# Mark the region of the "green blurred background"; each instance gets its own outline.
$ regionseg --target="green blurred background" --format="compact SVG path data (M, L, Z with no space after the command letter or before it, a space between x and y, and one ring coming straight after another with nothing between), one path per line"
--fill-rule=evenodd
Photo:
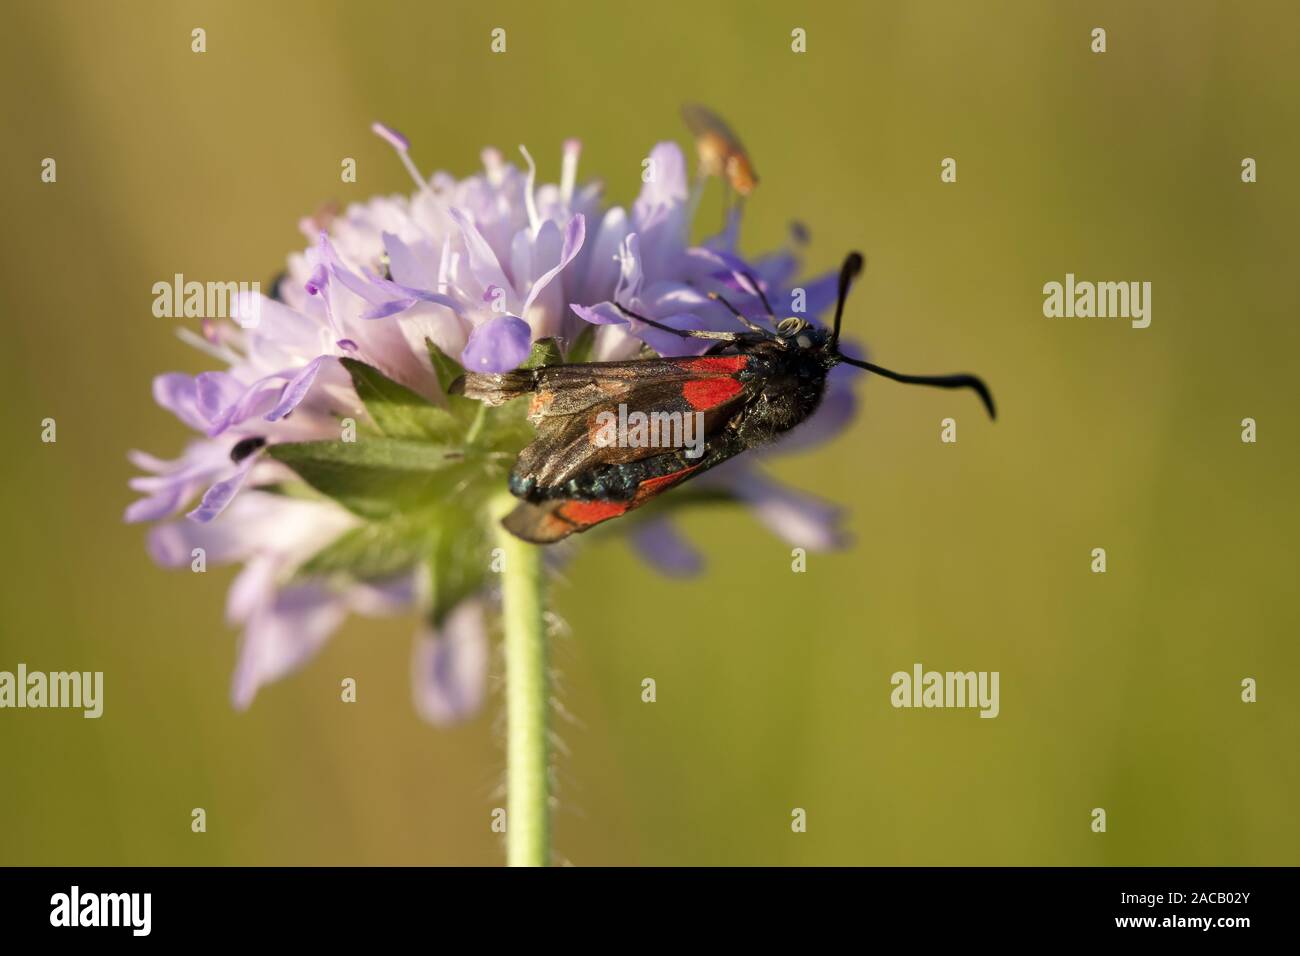
M864 412L838 441L775 466L782 477L850 507L855 544L791 574L789 549L738 509L691 513L682 525L710 562L695 581L659 578L614 537L581 546L553 596L572 633L554 646L563 681L556 854L574 864L1297 864L1297 464L1300 15L1293 3L696 3L9 3L0 46L4 106L0 508L0 668L105 670L106 716L93 722L67 711L0 711L0 864L498 864L504 853L488 822L504 777L499 686L477 722L444 732L420 723L408 698L411 621L351 621L312 664L236 715L226 702L236 640L221 620L229 567L196 576L152 567L138 527L123 526L129 447L176 454L187 431L149 398L154 373L207 367L151 310L153 282L173 276L270 278L301 241L295 223L320 203L412 188L369 122L380 118L407 133L421 167L470 174L482 146L527 144L553 182L564 137L583 139L582 178L603 177L615 202L633 199L644 152L661 138L688 142L676 109L687 99L712 104L744 137L764 181L749 204L742 245L751 253L779 245L794 217L811 227L810 271L833 267L850 247L870 259L847 322L880 362L915 371L978 370L994 387L1003 417L988 425L970 396L864 381ZM920 660L927 668L1001 671L1001 715L891 709L889 675ZM1153 324L1043 318L1041 287L1070 271L1084 279L1152 281ZM338 703L341 677L358 678L360 703ZM940 444L939 420L958 417L959 443ZM339 183L341 157L358 158L359 183ZM1108 574L1089 573L1090 548L1108 548ZM507 28L508 54L489 53L489 30ZM190 808L207 808L208 833L190 833ZM58 419L58 444L38 441L43 417ZM1092 27L1108 29L1108 53L1089 52ZM38 180L43 157L58 159L57 185ZM958 159L958 183L939 183L944 156ZM1244 156L1259 161L1259 183L1239 181ZM1239 441L1244 416L1259 421L1258 444ZM1239 701L1245 676L1259 680L1259 703ZM1108 833L1090 832L1091 808L1107 808ZM208 53L189 52L193 27L207 29ZM642 678L658 680L658 703L640 702ZM808 53L790 52L792 28L807 29ZM807 809L808 832L791 833L792 807Z

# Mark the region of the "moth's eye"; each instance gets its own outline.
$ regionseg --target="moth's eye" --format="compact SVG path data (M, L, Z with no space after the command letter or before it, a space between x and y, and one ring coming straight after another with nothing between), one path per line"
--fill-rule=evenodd
M801 334L795 340L799 347L804 348L808 348L813 344L809 336Z

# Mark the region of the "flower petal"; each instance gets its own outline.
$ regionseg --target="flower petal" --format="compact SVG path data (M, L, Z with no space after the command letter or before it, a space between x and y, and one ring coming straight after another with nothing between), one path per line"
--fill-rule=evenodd
M642 558L662 572L671 576L689 577L699 573L703 566L703 558L697 549L679 533L669 518L654 518L642 522L631 532L631 542Z
M614 207L607 211L599 224L594 241L586 244L589 249L585 276L581 284L582 296L585 301L596 301L612 296L619 274L619 263L618 250L625 240L629 229L627 215L621 207Z
M317 654L346 616L346 609L342 600L321 585L307 584L287 588L277 593L272 601L252 614L245 631L232 681L231 695L233 706L239 710L247 710L259 688L296 670Z
M459 229L469 255L469 264L470 272L484 289L494 285L506 288L512 288L511 284L502 269L496 254L473 222L458 208L450 207L448 213Z
M361 313L360 318L367 320L379 319L403 312L417 304L419 300L415 298L399 298L385 302Z
M213 419L207 427L207 436L216 437L232 427L239 424L273 406L285 388L278 382L289 376L286 371L266 376L247 387L242 396Z
M398 236L385 230L381 236L389 262L389 272L394 282L414 287L431 288L436 284L437 278L436 262L427 261Z
M244 481L257 459L258 455L249 455L240 464L233 474L227 478L212 485L204 494L198 507L187 514L189 519L202 523L210 522L225 510L243 485Z
M179 484L173 484L160 492L132 503L125 509L124 520L128 523L134 523L155 521L172 515L182 507L189 496L188 489Z
M627 324L628 318L611 302L605 301L589 307L574 303L570 303L571 310L586 322L598 325L604 325Z
M232 625L244 624L259 609L273 599L277 578L283 563L279 556L264 552L253 555L236 576L227 592L226 605L226 621Z
M478 599L469 599L461 603L448 614L440 633L427 629L417 636L412 660L412 687L414 704L421 717L430 723L441 726L458 722L473 716L480 709L484 697L489 653L487 641L484 603Z
M147 476L138 476L129 480L129 488L148 494L145 499L135 502L126 509L125 520L130 523L163 519L179 512L198 491L231 468L230 445L224 442L203 441L191 443L179 460L169 462L139 453L133 453L130 458L134 464L154 473Z
M271 422L278 421L295 409L304 399L315 381L323 362L333 360L333 356L322 355L315 358L296 374L283 389L279 400L273 409L264 416L265 420Z
M757 516L769 529L793 545L813 550L828 550L842 547L846 542L846 535L840 528L842 509L823 500L791 489L768 478L752 468L740 467L729 473L734 477L731 483L733 490L754 509Z
M154 400L159 406L171 412L189 427L202 431L208 425L197 406L197 388L194 378L183 373L165 373L155 377L152 384Z
M332 501L302 499L248 488L234 499L218 521L204 523L186 520L171 521L150 528L147 548L154 561L164 567L182 567L190 564L194 548L203 548L208 564L244 561L261 552L273 552L289 568L295 567L358 523L359 519Z
M649 153L650 165L646 167L647 172L653 172L649 179L645 182L634 205L634 210L639 224L650 218L653 213L662 208L683 205L687 200L689 191L684 153L675 142L666 141L656 144Z
M503 315L487 321L473 330L461 356L462 364L466 369L477 372L502 373L516 369L528 356L531 349L531 330L527 323L515 316Z
M570 220L565 230L559 263L539 277L532 285L521 311L527 316L529 309L554 278L571 262L581 249L585 240L585 218L581 215L575 215Z
M196 407L205 420L205 426L220 416L221 412L236 403L245 391L245 387L226 371L201 372L195 379L196 393Z

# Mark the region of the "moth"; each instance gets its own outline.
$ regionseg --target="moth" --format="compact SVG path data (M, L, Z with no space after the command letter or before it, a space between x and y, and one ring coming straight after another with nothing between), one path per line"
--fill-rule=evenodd
M496 374L468 373L452 384L452 391L494 406L531 394L528 416L538 436L519 453L509 478L509 491L521 501L502 523L513 535L544 545L621 516L751 448L771 442L809 418L821 404L830 370L841 362L902 383L975 390L992 419L996 414L992 395L982 379L969 373L938 376L903 374L841 354L838 345L847 290L863 268L862 255L849 253L840 271L834 325L829 330L793 316L777 320L757 279L744 276L766 309L772 330L755 323L719 294L709 294L733 313L744 332L677 330L618 305L628 319L680 336L713 340L703 356L650 357L614 362L559 364ZM671 447L671 443L612 443L600 437L607 423L621 413L624 421L628 409L665 420L687 415L696 416L703 429L702 448Z

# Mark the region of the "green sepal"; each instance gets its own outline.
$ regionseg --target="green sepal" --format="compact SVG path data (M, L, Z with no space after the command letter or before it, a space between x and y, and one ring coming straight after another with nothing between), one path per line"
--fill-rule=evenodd
M409 520L401 515L388 520L367 522L346 532L300 567L298 577L345 573L362 580L389 577L410 569L420 562L428 550L431 532L426 522Z
M564 361L558 341L554 338L545 338L537 341L533 344L529 355L521 365L521 369L530 369L559 364Z
M407 387L390 379L373 367L355 359L345 357L339 360L351 377L355 390L379 431L388 438L450 442L455 440L462 431L462 425L448 410L438 407Z
M266 452L292 469L309 485L360 516L371 518L383 518L398 512L434 505L452 492L458 482L464 479L470 466L462 450L418 441L382 438L359 442L319 441L272 445Z
M572 364L578 364L590 362L594 351L596 326L586 323L581 332L568 343L565 352L565 362Z
M435 627L441 627L447 614L464 599L482 590L491 559L489 543L478 513L483 503L479 500L474 511L451 507L442 509L436 517L427 559L429 617Z
M426 337L425 342L427 351L442 393L447 403L448 410L464 424L472 421L477 411L478 402L450 392L452 383L465 374L463 367L454 359L441 350L432 340Z

